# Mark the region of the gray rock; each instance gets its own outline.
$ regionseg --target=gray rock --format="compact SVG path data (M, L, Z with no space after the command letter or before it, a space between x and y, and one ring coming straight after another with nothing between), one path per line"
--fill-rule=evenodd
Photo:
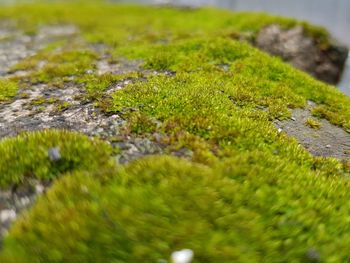
M256 39L256 46L267 53L280 57L297 68L309 73L318 79L328 83L335 84L339 82L347 58L348 52L347 48L339 45L340 44L333 44L324 49L310 37L306 36L303 26L298 26L284 31L280 26L275 24L263 28L259 33Z
M48 156L51 161L56 162L62 159L61 155L60 150L58 147L53 147L55 148L50 148L48 151Z

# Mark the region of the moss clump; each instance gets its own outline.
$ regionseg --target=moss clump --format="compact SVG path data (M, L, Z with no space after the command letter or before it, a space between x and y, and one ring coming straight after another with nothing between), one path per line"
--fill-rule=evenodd
M120 81L127 79L131 79L138 78L142 77L142 73L134 72L129 73L117 74L106 73L101 75L91 74L85 74L77 78L75 81L78 84L82 84L87 93L87 97L90 99L100 100L104 97L105 93L104 93L111 85L116 84Z
M8 100L13 97L17 94L18 86L16 82L6 79L2 78L1 80L0 78L0 102Z
M321 124L318 120L312 118L308 118L305 122L306 125L313 129L320 129L322 125Z
M94 70L94 63L96 59L96 54L90 51L78 50L73 51L64 51L60 53L51 55L52 56L47 57L47 62L42 69L33 72L30 77L30 81L33 83L47 83L56 79L64 79L68 77L75 77L83 74L90 70Z
M4 243L5 247L2 256L9 262L27 262L28 258L43 262L101 262L155 262L160 259L167 259L172 251L185 247L194 250L196 262L262 262L309 261L308 254L309 250L316 250L322 259L332 259L337 262L344 262L350 259L346 249L339 249L349 242L347 218L343 216L343 212L349 209L349 192L344 190L349 187L349 182L321 176L298 165L286 166L279 160L268 157L264 160L271 166L260 166L260 155L243 154L212 168L191 163L179 159L159 156L140 160L130 164L113 176L108 182L102 183L95 177L82 173L71 175L61 179L33 209L19 220Z
M110 160L111 148L104 143L97 140L91 140L84 136L73 132L54 130L41 131L43 132L25 133L17 137L4 139L0 141L0 187L5 187L15 183L19 183L23 181L25 176L33 176L40 179L52 179L59 175L70 171L83 170L102 170L110 168ZM58 148L60 151L61 159L56 162L50 161L49 152L50 148Z

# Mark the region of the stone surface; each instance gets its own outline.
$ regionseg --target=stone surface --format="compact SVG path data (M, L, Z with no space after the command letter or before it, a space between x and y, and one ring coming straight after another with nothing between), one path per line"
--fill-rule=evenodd
M0 27L0 77L6 75L10 69L14 65L25 58L33 55L39 50L56 40L65 38L73 35L77 33L77 31L75 27L71 25L51 26L47 26L40 28L37 34L33 36L26 35L22 32L17 30L11 25L6 25L6 27Z
M307 119L314 118L311 113L311 107L308 109L295 109L292 113L292 119L282 121L276 120L275 123L276 127L282 132L286 133L290 136L296 138L303 147L312 154L316 156L329 157L334 157L340 159L350 159L350 134L343 130L343 129L332 124L328 121L324 119L317 120L322 126L318 129L312 128L306 125Z
M121 135L120 131L126 123L121 114L108 114L98 107L95 101L87 100L85 88L81 85L76 84L73 79L67 82L59 88L49 84L40 83L26 87L20 87L16 96L7 102L0 102L0 140L7 137L11 137L25 131L33 131L47 129L66 129L80 132L92 137L99 137L119 150L115 158L119 162L125 163L145 155L161 153L164 147L161 143L154 142L149 139ZM42 48L54 41L62 38L75 37L76 29L70 25L45 27L40 28L37 34L33 36L26 36L22 32L16 31L7 24L5 28L0 27L0 77L17 76L25 76L29 73L25 71L11 72L11 67L23 59L36 54ZM8 189L0 189L0 243L11 224L24 210L32 206L38 195L45 193L46 188L50 186L51 182L43 182L30 179L18 185L15 185ZM151 71L142 71L140 67L142 61L131 61L125 60L114 63L109 61L109 57L104 54L104 46L98 45L89 47L100 55L100 59L97 63L95 72L89 74L104 74L108 73L119 75L135 71L141 72L145 74L157 74L161 72ZM135 81L144 81L146 78L130 78L113 83L105 92L106 96L110 96L116 91L121 89ZM60 148L52 147L47 153L50 161L55 162L61 159ZM114 137L122 137L122 141L118 143L112 143ZM39 69L43 65L37 65Z
M18 216L24 210L30 207L35 201L38 195L40 195L44 193L47 187L49 187L51 183L47 181L41 182L35 179L28 179L19 185L14 185L9 189L0 189L0 245L2 239L6 234L8 229L13 221L15 221Z
M259 33L256 39L256 46L266 52L273 55L280 57L294 66L304 71L309 73L318 79L331 84L336 84L339 82L348 54L347 48L337 45L332 45L326 49L321 49L313 39L306 36L303 27L299 26L287 30L283 30L279 25L271 25L262 29Z

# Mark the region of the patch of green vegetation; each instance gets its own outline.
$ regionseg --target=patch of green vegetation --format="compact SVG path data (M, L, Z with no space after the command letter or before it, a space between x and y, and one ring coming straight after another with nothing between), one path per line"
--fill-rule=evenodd
M313 114L350 130L350 99L332 87L317 81L277 59L260 52L249 45L233 40L233 36L248 35L252 38L264 26L277 22L287 29L301 23L320 45L326 45L329 37L325 30L293 20L261 14L237 13L207 8L195 10L181 10L174 8L106 4L90 2L86 4L79 3L22 5L0 9L0 17L14 19L28 32L34 33L38 25L66 23L76 25L88 41L105 45L112 60L125 57L144 61L144 66L150 73L146 75L134 72L120 75L107 74L98 76L95 71L97 55L85 46L61 43L41 52L13 68L33 71L27 79L29 83L43 82L59 86L66 80L72 81L86 90L88 98L95 100L97 106L108 112L121 114L127 123L123 132L127 135L152 138L158 134L167 153L185 149L193 153L190 161L163 156L141 159L116 170L110 157L119 151L102 142L66 131L47 131L24 134L0 141L0 186L5 187L22 182L26 176L34 176L40 179L52 179L64 174L30 211L22 215L5 239L0 256L0 262L153 262L161 259L167 259L172 251L187 247L195 251L195 262L301 262L312 261L308 252L314 248L320 254L321 260L332 262L349 262L348 250L349 172L349 165L336 159L313 157L285 134L277 131L271 120L289 118L292 109L305 107L307 99L316 102ZM107 89L121 80L141 78L145 81L136 81L111 94L106 94ZM59 148L62 159L51 161L47 151L53 147ZM45 61L45 65L36 71L39 61ZM70 104L62 104L61 111Z
M88 94L88 98L97 100L102 99L100 98L104 96L104 93L111 85L123 80L128 79L138 78L142 77L142 73L136 72L132 72L128 73L118 74L113 74L109 73L100 75L90 74L86 74L79 77L74 81L78 84L82 84Z
M154 45L149 48L143 46L120 49L121 54L127 54L130 58L145 59L145 67L160 70L170 70L195 74L199 72L214 72L221 78L223 85L231 85L232 89L227 94L236 105L244 106L251 105L267 107L270 119L284 119L290 117L290 108L304 107L306 100L313 100L318 106L313 109L313 115L328 119L331 123L341 126L346 129L350 129L350 110L347 106L350 100L335 88L317 81L303 73L293 70L278 59L273 59L248 45L232 41L226 38L211 38L207 37L204 39L195 38L188 40L182 40L172 44L164 45ZM226 65L227 69L223 69L221 65Z
M0 141L0 187L7 187L15 183L19 183L23 181L25 177L35 177L41 179L54 179L57 175L72 171L83 170L89 171L93 170L97 171L107 169L111 166L110 159L111 148L106 144L97 140L91 140L84 136L73 132L53 130L46 130L46 131L30 133L24 133L14 138L7 138ZM50 161L49 154L49 150L56 147L60 149L61 160L55 161Z
M319 121L313 118L308 118L305 123L308 126L313 129L320 129L322 125Z
M184 248L193 249L195 256L194 262L313 262L312 257L307 255L311 249L318 252L321 261L345 262L350 260L345 244L349 242L349 230L348 217L343 215L349 210L349 181L337 180L334 176L326 177L296 164L286 166L282 160L256 152L238 155L212 168L174 158L157 156L133 162L103 184L93 174L79 173L72 174L58 181L30 212L23 215L12 229L10 235L5 241L2 255L5 262L26 262L31 259L41 262L153 262L162 259L169 259L171 252ZM270 164L264 166L262 162Z
M6 101L13 97L17 94L18 86L19 85L15 82L4 78L0 78L0 102L2 101Z
M85 73L89 70L93 70L95 66L94 63L96 59L96 54L90 51L80 50L75 51L64 51L57 54L53 54L47 58L47 63L39 70L34 72L30 75L30 79L32 83L47 83L56 79L64 79L68 77L77 76L81 75Z
M58 112L61 112L69 108L72 104L68 101L66 101L62 102L56 103L55 108L54 110Z
M328 43L329 35L325 29L307 24L293 19L269 15L262 13L232 12L210 8L204 8L188 10L166 7L160 7L156 8L144 6L130 5L116 5L99 1L80 2L72 1L63 4L57 3L45 4L41 3L2 8L0 12L0 16L5 19L18 19L22 28L27 28L31 31L39 25L44 24L70 23L78 25L90 41L101 42L116 46L128 44L151 43L164 42L190 38L194 36L226 36L245 33L255 34L263 27L277 22L286 29L298 25L303 25L307 33L315 38L319 43Z
M35 54L24 59L20 61L11 67L10 72L14 72L23 70L24 71L29 71L36 70L39 66L40 62L45 64L56 51L56 55L59 48L65 47L68 45L66 40L59 40L48 44L48 45L41 49ZM72 45L71 43L68 44Z
M45 104L47 101L48 100L44 97L39 97L31 101L31 105L34 105L32 106L37 105L35 106Z

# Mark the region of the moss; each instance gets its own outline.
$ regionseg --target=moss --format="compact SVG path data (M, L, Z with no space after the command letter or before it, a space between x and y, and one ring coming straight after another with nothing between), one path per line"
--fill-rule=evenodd
M46 23L50 24L65 23L70 23L79 25L88 39L95 42L104 42L115 46L127 44L152 43L172 41L179 39L184 39L195 36L205 36L210 35L218 36L250 33L255 34L263 27L275 23L279 24L288 29L296 25L303 25L307 33L312 36L320 43L329 42L329 35L325 29L292 19L259 13L252 13L244 12L238 13L210 8L204 8L185 11L174 8L164 7L155 8L143 6L129 5L114 5L99 1L79 2L75 1L67 2L63 4L56 3L44 4L21 5L3 8L0 12L1 17L9 19L16 18L22 28L32 31L39 25ZM119 19L115 18L116 13Z
M71 106L73 105L68 101L63 101L65 102L60 102L55 104L55 106L54 111L61 112L67 109Z
M68 131L47 131L27 133L0 141L0 186L5 187L21 182L28 176L46 179L58 178L46 195L14 224L4 242L0 257L1 262L153 262L161 259L167 259L172 251L184 248L194 249L196 262L296 262L311 260L308 256L310 250L318 251L323 261L346 262L350 260L348 254L349 164L335 159L313 157L294 140L279 132L273 124L272 120L290 118L293 108L304 108L308 99L317 103L312 114L350 130L350 99L332 87L321 83L277 59L233 39L247 34L252 40L261 27L277 22L287 29L300 23L323 46L330 38L323 29L290 19L251 13L236 13L208 8L194 10L126 5L115 5L98 2L81 3L19 5L0 9L0 17L14 19L25 30L34 34L37 27L43 24L75 24L89 43L102 43L113 62L127 58L143 61L143 73L112 74L96 75L96 61L101 58L88 45L60 42L19 63L14 69L30 70L30 75L18 81L28 84L43 82L60 87L68 80L86 91L86 97L106 112L120 114L127 122L120 136L136 136L155 140L164 147L164 152L175 154L184 149L192 154L185 155L188 161L163 155L138 160L117 169L110 155L120 152L119 148L113 150L108 144ZM6 87L0 94L7 98L14 96L18 86L5 79ZM62 157L58 162L49 161L48 150L58 146ZM108 89L126 79L133 79L131 83L119 90ZM34 102L41 105L50 101L39 100ZM59 110L63 110L69 104L61 104ZM45 66L38 67L40 61L45 61Z
M267 262L302 261L310 249L316 249L323 259L332 259L338 262L350 260L346 248L342 244L349 243L347 218L342 213L350 208L348 202L349 196L348 191L342 191L349 187L349 182L336 180L332 177L320 177L317 172L311 172L297 165L286 166L271 156L263 157L269 166L261 166L261 156L258 152L254 154L243 154L212 168L169 157L153 157L137 161L127 166L107 182L101 183L98 178L85 173L72 174L58 181L48 193L33 209L19 220L4 243L3 257L8 256L12 262L27 262L28 258L44 262L114 262L154 262L160 259L168 259L172 251L185 247L194 250L196 262Z
M30 76L30 81L33 83L47 83L55 79L59 78L64 80L67 77L74 76L78 76L83 74L90 70L94 69L94 62L96 58L96 54L90 51L80 50L75 51L64 51L60 53L51 55L47 57L47 62L42 68L38 70L33 72Z
M104 169L110 166L110 158L111 148L107 145L97 140L91 140L84 136L73 132L54 130L47 130L42 132L24 133L17 137L4 139L0 141L0 153L1 157L0 162L0 187L5 187L15 183L20 183L27 176L43 179L52 179L59 175L70 171L81 170L95 170ZM57 162L51 162L48 153L50 148L59 147L62 158Z
M116 74L108 73L100 75L92 74L85 74L80 77L79 77L74 81L78 84L82 84L85 89L87 93L88 98L101 99L101 97L103 97L105 91L114 84L116 84L122 80L138 78L142 77L142 73L134 72L130 72L128 73Z
M17 83L7 79L3 78L1 78L0 81L0 102L2 101L6 101L13 97L17 94L18 87Z
M321 124L318 120L312 118L308 118L305 122L306 125L313 129L320 129L322 125Z
M34 105L36 106L44 104L48 101L47 100L45 97L39 97L35 99L34 99L29 103L34 106Z

